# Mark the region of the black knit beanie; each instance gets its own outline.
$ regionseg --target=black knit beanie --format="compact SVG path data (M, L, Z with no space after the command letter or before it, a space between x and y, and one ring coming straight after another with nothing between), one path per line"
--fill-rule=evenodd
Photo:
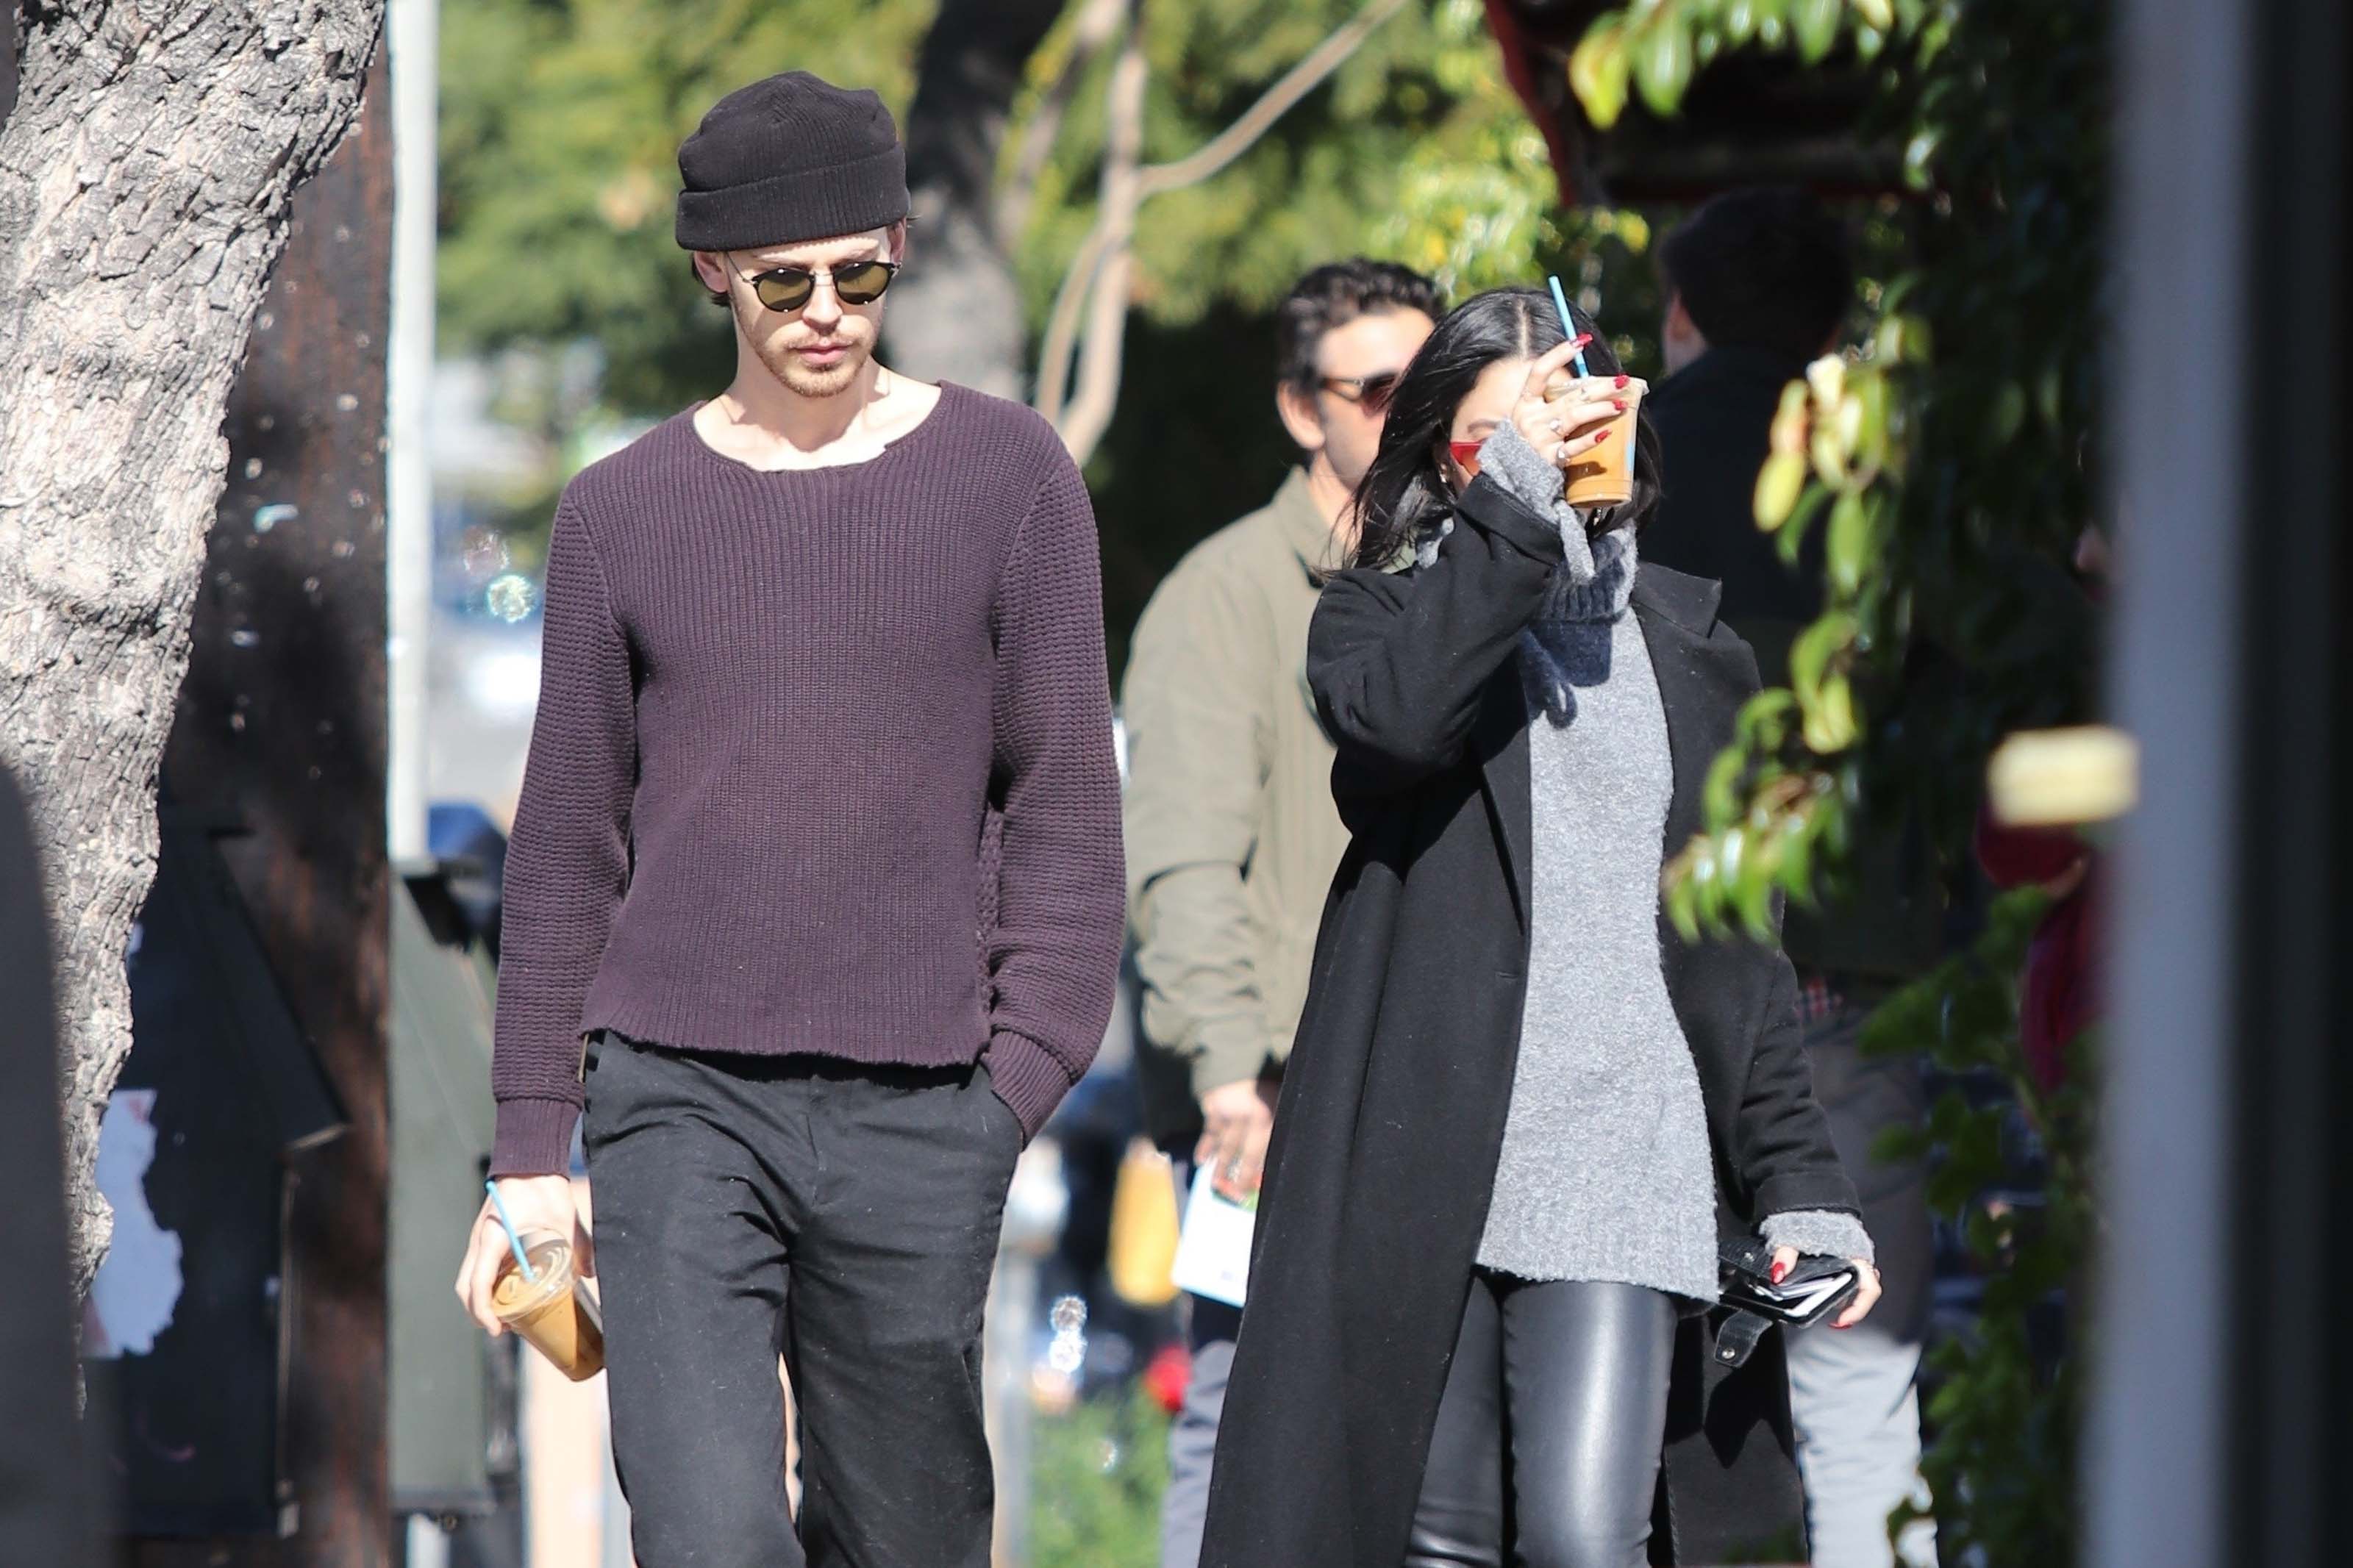
M792 71L739 89L718 102L681 146L677 159L685 186L678 200L675 234L680 247L699 251L734 250L857 234L896 223L909 213L904 155L891 114L874 91L840 89L805 71Z

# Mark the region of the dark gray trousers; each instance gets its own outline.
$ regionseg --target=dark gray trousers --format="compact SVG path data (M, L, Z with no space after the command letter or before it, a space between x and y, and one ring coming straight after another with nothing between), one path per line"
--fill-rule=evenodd
M585 1124L607 1351L614 1452L640 1568L988 1568L994 1496L979 1380L982 1321L1007 1189L1022 1142L1018 1119L991 1091L985 1069L869 1067L810 1058L762 1058L655 1049L605 1036L594 1042L587 1062ZM792 1382L799 1425L802 1498L797 1536L786 1503L780 1353Z

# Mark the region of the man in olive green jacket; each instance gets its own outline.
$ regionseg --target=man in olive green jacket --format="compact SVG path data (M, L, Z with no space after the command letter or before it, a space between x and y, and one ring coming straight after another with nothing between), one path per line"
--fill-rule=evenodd
M1314 269L1280 309L1278 410L1304 458L1268 504L1201 542L1163 582L1136 626L1122 697L1130 759L1124 820L1130 893L1143 994L1147 1119L1156 1138L1212 1169L1219 1187L1240 1197L1256 1189L1281 1078L1300 1014L1322 907L1348 838L1329 794L1333 748L1322 731L1304 679L1305 643L1322 574L1346 563L1346 502L1377 450L1388 393L1433 324L1440 305L1430 282L1395 265L1353 260ZM1240 1313L1226 1303L1190 1298L1193 1375L1171 1439L1171 1479L1164 1508L1163 1568L1196 1568L1216 1430Z

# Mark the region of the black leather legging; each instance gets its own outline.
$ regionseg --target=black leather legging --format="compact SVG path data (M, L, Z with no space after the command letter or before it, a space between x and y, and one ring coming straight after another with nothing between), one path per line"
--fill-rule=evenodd
M1530 1283L1483 1274L1474 1280L1436 1425L1404 1568L1639 1568L1644 1563L1662 1443L1676 1318L1673 1298L1639 1286L1577 1281Z

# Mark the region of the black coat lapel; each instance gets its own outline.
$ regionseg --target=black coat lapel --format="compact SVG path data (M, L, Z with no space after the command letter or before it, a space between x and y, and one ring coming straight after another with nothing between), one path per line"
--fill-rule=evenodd
M1513 887L1515 905L1523 933L1530 927L1532 899L1532 785L1526 705L1518 656L1515 652L1487 688L1475 741L1482 762L1493 825Z
M1731 741L1738 708L1757 685L1753 658L1742 643L1711 638L1720 591L1716 584L1645 563L1638 574L1631 603L1646 639L1665 715L1673 771L1673 787L1662 848L1670 858L1701 828L1705 775L1716 754Z

